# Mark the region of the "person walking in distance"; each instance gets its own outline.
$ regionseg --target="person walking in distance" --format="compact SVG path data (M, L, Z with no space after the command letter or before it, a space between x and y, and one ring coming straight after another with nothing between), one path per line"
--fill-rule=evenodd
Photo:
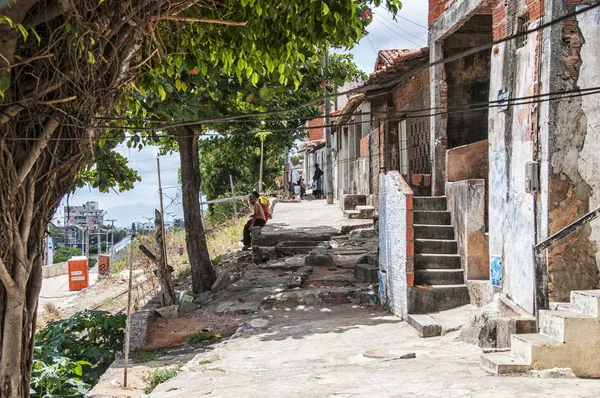
M266 223L264 212L262 207L259 203L256 197L252 193L248 198L250 206L253 212L252 216L245 225L243 231L243 246L242 250L250 250L251 246L251 228L256 226L259 227L264 227Z
M320 169L319 164L315 164L315 171L313 175L313 179L316 183L316 192L313 192L315 199L321 199L323 194L322 189L323 191L322 181L323 171Z

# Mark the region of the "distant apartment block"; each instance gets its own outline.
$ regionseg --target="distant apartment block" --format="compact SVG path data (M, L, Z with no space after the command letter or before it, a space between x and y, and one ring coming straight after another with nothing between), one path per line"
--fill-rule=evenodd
M93 201L89 201L81 206L64 206L64 226L77 226L85 228L89 230L95 230L103 225L104 219L106 212L98 207L98 202Z

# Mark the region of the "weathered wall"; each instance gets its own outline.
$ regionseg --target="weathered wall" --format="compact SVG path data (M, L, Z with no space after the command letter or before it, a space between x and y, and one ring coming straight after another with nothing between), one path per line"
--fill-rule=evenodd
M42 268L43 274L43 278L49 278L58 276L63 275L68 273L68 262L64 262L60 263L56 263L51 265L43 266Z
M451 149L447 151L446 159L447 181L453 182L471 179L482 179L487 181L488 177L488 140L481 141Z
M489 114L489 218L490 260L500 259L502 280L500 290L522 308L531 313L534 311L534 295L535 277L533 257L533 247L535 243L536 227L535 196L525 191L525 162L535 159L537 122L537 107L533 104L524 104L509 107L505 110L498 108L491 108ZM495 46L492 51L490 101L496 101L500 90L508 90L510 97L516 98L534 95L539 89L539 69L538 54L540 37L538 32L527 36L526 42L512 41ZM494 39L500 39L502 34L513 34L517 30L517 17L528 11L527 4L515 1L503 2L497 1L494 10ZM534 13L537 1L529 2L530 10L529 28L533 28L539 24L539 20L530 19L540 15Z
M547 217L547 229L542 232L551 235L591 210L591 206L597 205L600 188L598 173L598 150L600 146L598 131L598 118L599 100L597 94L550 102L548 109L547 140L547 195L546 206L542 215ZM566 21L554 27L549 42L551 50L543 53L543 62L549 64L549 91L581 89L597 86L600 81L598 62L600 13L597 9ZM554 245L548 254L550 282L549 289L552 300L567 301L571 290L588 289L598 287L598 221ZM549 5L547 12L559 15L575 10L574 0L566 8L560 1Z
M448 208L451 213L461 261L466 280L489 280L489 248L485 233L485 181L481 179L472 179L455 182L449 182L446 186Z
M408 287L414 285L414 265L413 260L414 252L412 214L412 191L404 181L398 172L393 171L379 175L380 182L379 205L379 258L381 281L382 286L380 287L381 301L387 305L394 314L402 318L406 317L408 309L407 295Z

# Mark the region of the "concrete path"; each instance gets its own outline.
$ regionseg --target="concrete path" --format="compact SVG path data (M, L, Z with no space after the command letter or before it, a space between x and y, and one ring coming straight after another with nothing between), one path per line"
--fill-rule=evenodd
M64 274L56 277L48 278L43 278L39 301L39 311L44 312L44 305L47 303L52 303L59 304L69 297L74 296L80 293L79 291L69 291L68 274ZM89 270L88 280L90 285L94 284L98 278L98 268L95 266Z
M372 220L356 219L346 219L340 207L339 202L335 201L333 205L328 205L324 199L322 200L304 200L300 203L295 202L277 203L274 208L274 217L266 224L265 231L270 231L278 229L292 229L296 230L318 228L336 229L340 230L343 225L351 225L372 224Z
M409 325L375 307L340 306L306 308L302 307L270 311L271 319L267 327L258 334L237 336L217 346L212 351L199 355L185 366L175 378L157 387L151 397L316 397L540 397L545 395L559 397L600 397L600 381L571 378L539 378L532 375L507 377L489 375L478 366L480 349L457 340L458 331L439 337L422 340ZM416 358L404 359L409 354L414 354ZM449 313L448 318L458 318Z

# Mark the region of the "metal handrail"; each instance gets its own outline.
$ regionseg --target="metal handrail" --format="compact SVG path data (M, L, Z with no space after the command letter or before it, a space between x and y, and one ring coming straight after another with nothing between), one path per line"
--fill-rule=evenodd
M600 216L600 206L594 210L588 213L577 220L566 226L562 229L556 233L547 238L533 247L538 253L549 247L554 243L559 240L575 232L581 228L588 223Z
M539 315L539 310L549 309L549 293L548 289L549 279L548 271L547 254L546 250L554 243L570 235L600 216L600 207L599 207L566 226L559 231L534 246L534 253L536 284L535 292L536 310L536 316Z

